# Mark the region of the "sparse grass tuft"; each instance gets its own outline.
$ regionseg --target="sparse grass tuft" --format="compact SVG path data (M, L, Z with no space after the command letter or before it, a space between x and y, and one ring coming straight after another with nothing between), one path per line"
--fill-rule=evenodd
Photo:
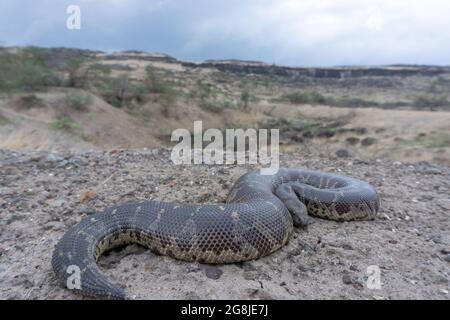
M216 101L206 100L201 100L199 106L203 109L211 112L218 113L224 110L221 105L221 104Z
M69 59L69 60L66 67L68 74L68 81L67 85L70 87L83 87L85 82L85 78L84 75L79 75L79 70L85 60L85 59L81 57L77 57L75 58Z
M160 137L165 138L166 138L166 137L171 135L171 130L165 127L163 127L159 129L159 133Z
M242 126L235 122L226 122L224 125L224 129L237 129L242 127Z
M81 127L78 123L74 122L69 116L64 115L60 115L55 117L52 121L50 125L51 128L59 130L64 130L68 131L78 129Z
M176 104L178 97L178 92L175 88L175 86L172 82L164 81L157 73L153 66L149 65L146 68L146 78L143 86L141 86L142 93L152 93L158 95L158 99L161 104L162 108L162 112L164 116L169 116L171 110Z
M418 134L418 135L411 139L400 139L399 142L405 145L415 146L419 146L432 149L446 148L450 148L450 136L448 135L443 135L445 134L439 135L427 136L422 134Z
M108 64L95 63L93 64L91 64L88 68L88 73L92 73L101 75L102 76L108 76L111 74L112 70L111 66L107 65Z
M121 107L125 105L129 105L135 101L140 102L144 100L143 96L147 93L147 90L143 84L129 80L127 77L122 75L118 77L104 77L97 79L97 80L94 86L98 91L105 101L116 107Z
M85 111L87 110L87 106L89 105L91 101L91 97L89 95L76 93L66 93L65 96L65 104L72 109L78 111Z
M174 92L173 86L168 82L167 81L163 81L157 74L153 66L149 65L146 68L146 80L145 80L147 87L151 93L168 94L173 94Z
M443 93L448 92L448 91L450 87L450 79L442 76L438 76L437 78L433 79L431 83L430 84L429 91L432 93Z
M434 110L438 108L448 108L450 105L450 101L444 96L439 97L431 96L416 96L410 103L403 101L381 102L359 98L349 97L343 97L337 98L329 97L313 91L314 92L297 92L286 94L281 97L281 101L287 101L293 104L304 104L317 105L321 104L340 107L356 108L371 107L376 107L380 108L391 109L399 107L412 106L418 109L425 109Z
M191 92L190 96L194 99L198 99L198 105L202 108L208 111L216 113L222 112L225 108L226 109L236 108L236 103L231 96L213 84L209 83L205 83L200 80L197 83L197 89Z
M327 99L321 94L317 92L293 92L295 93L286 94L282 96L282 99L288 101L293 104L310 104L314 105L321 104L325 104L327 103Z

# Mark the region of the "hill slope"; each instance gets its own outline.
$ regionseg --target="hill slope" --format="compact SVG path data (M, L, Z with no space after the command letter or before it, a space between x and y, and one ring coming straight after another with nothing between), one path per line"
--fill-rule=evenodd
M376 67L296 68L233 60L198 63L180 61L167 55L128 51L111 54L71 49L5 48L0 51L0 147L15 150L62 150L66 149L75 150L150 147L170 144L170 133L178 127L192 130L193 120L203 120L205 128L265 127L279 128L284 150L309 148L321 153L345 149L350 153L366 158L383 157L399 160L417 161L424 160L450 164L450 73L447 67L397 65Z
M375 221L340 223L314 218L307 229L297 229L287 245L270 256L241 264L210 266L178 261L168 257L157 256L145 249L135 246L113 251L101 258L99 264L105 273L123 286L130 297L152 299L343 299L448 299L450 244L448 226L450 169L423 163L411 165L384 161L363 161L357 158L341 160L327 156L316 158L304 153L294 153L282 156L281 165L291 167L305 166L309 168L350 175L367 181L376 187L382 200L379 216ZM112 205L128 201L151 199L189 203L220 202L224 200L234 181L252 167L246 166L173 166L170 161L170 151L165 149L55 154L44 152L16 153L0 151L0 209L8 215L0 221L0 299L79 299L80 297L61 287L52 273L50 262L53 247L67 229L84 217ZM380 291L367 288L367 267L374 265L380 268L382 285Z

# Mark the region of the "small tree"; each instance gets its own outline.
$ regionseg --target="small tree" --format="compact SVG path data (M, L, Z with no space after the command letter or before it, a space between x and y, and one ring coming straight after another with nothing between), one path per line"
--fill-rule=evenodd
M251 95L247 90L246 90L241 93L241 100L243 103L243 109L246 110L248 109L248 105L250 101Z

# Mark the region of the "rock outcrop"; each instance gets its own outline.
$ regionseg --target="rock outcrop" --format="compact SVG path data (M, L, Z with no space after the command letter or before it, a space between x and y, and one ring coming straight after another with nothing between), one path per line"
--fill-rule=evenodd
M252 74L298 78L301 77L324 78L340 79L364 77L382 77L397 76L401 77L414 76L434 76L446 73L450 73L450 67L429 66L407 65L380 66L378 67L331 67L327 68L301 67L291 67L267 64L249 61L250 62L242 61L227 60L225 61L207 61L202 63L182 62L182 66L194 68L214 68L221 71L237 73Z

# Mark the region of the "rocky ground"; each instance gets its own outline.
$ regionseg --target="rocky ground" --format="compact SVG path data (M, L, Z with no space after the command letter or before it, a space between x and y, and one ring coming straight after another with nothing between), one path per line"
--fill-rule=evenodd
M100 259L99 264L106 274L125 287L130 297L138 299L233 299L237 298L252 299L449 299L450 263L450 197L450 168L427 163L409 164L384 160L364 161L355 158L337 159L323 155L315 156L299 153L281 155L282 166L303 166L314 169L345 174L368 181L377 188L382 200L379 216L375 221L340 223L313 218L307 230L296 230L288 244L270 256L254 261L238 264L211 266L184 262L161 256L135 245L111 252ZM51 270L50 261L53 247L68 228L87 216L116 203L139 199L156 199L170 201L203 203L223 201L235 180L250 168L242 166L173 166L169 159L170 154L168 149L149 149L61 154L42 152L23 153L0 151L0 299L77 299L81 298L58 284ZM377 265L381 272L381 289L369 289L367 285L367 266Z

